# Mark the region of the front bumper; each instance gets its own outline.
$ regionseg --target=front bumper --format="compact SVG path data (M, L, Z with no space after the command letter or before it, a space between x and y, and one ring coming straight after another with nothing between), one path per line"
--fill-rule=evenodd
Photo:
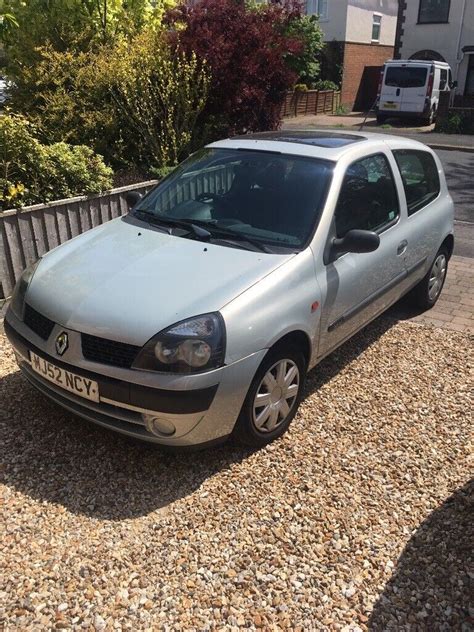
M193 446L222 440L231 433L254 375L267 350L262 350L230 365L206 373L193 375L170 375L109 366L85 360L80 350L80 334L56 325L48 341L42 340L9 310L5 319L5 332L15 351L19 366L28 381L38 390L64 408L90 421L126 435L147 441L172 446ZM30 351L57 366L97 382L99 386L100 401L96 403L67 391L45 379L31 368ZM147 429L143 414L157 417L172 423L176 430L172 436L154 434ZM53 342L61 331L67 331L71 344L63 359L55 351Z

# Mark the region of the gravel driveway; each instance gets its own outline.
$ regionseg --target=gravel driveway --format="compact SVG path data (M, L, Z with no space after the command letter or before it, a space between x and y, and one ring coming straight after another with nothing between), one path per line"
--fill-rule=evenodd
M82 629L95 630L204 629L457 630L472 630L474 610L469 610L469 578L474 579L472 560L473 529L472 426L468 357L473 345L466 334L382 319L375 322L311 373L306 398L289 434L266 449L253 453L231 445L202 453L173 455L133 443L96 428L64 412L35 393L20 376L5 338L0 336L0 387L3 452L3 512L1 544L0 626L7 630Z

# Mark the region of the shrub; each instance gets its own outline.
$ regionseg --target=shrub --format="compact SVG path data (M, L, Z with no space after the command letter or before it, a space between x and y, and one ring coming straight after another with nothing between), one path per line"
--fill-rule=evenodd
M324 45L322 31L319 25L319 21L317 17L313 15L302 15L299 11L291 12L286 31L287 35L300 43L300 50L290 51L285 55L286 64L298 75L299 82L304 83L312 87L312 84L317 81L320 73L320 68L319 57Z
M23 116L5 114L0 117L0 167L1 171L0 190L0 207L4 210L10 207L68 197L73 195L97 192L110 188L112 183L112 170L104 164L103 159L86 146L72 146L65 143L58 143L51 145L43 145L38 141L36 128Z
M131 41L122 38L110 51L103 52L103 67L116 110L135 135L135 142L141 145L143 158L148 162L148 166L157 168L175 165L189 149L193 130L197 117L205 105L210 80L205 61L199 61L195 53L175 49L163 38L162 34L146 30Z
M302 83L297 83L294 87L294 91L297 92L306 92L308 91L308 87L306 84Z
M324 90L330 90L337 91L339 90L339 86L335 83L333 81L327 80L320 80L318 81L313 83L311 87L314 89L323 91Z
M98 54L90 52L75 53L71 51L59 52L48 46L37 50L39 61L33 66L24 68L18 77L9 103L14 110L26 114L36 127L39 138L46 143L51 143L63 141L74 144L86 144L117 166L121 166L121 157L128 147L122 151L124 122L114 109L111 95L102 70L98 62Z
M202 0L198 3L181 4L178 9L168 14L169 23L179 22L181 28L175 30L173 36L186 55L195 52L199 60L206 60L211 70L211 83L208 99L199 121L199 132L194 139L196 145L223 135L278 128L280 120L280 111L285 92L293 87L298 73L289 66L288 59L304 50L302 41L288 33L292 21L302 14L298 2L290 2L265 4L256 9L234 0Z
M436 123L435 131L450 134L474 134L474 110L469 111L461 110L458 112L450 111L446 117L439 117Z

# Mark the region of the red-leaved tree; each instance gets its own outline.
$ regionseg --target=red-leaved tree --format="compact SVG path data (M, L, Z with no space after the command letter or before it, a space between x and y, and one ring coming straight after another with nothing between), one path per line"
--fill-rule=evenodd
M301 0L281 0L257 7L249 7L245 0L197 0L196 2L183 4L168 14L168 24L179 23L184 27L173 32L172 36L186 53L193 51L201 58L206 60L211 72L211 83L207 103L198 122L197 143L214 139L220 136L246 132L276 129L280 122L280 111L285 92L295 84L296 74L285 60L301 51L303 43L293 36L288 35L292 21L301 17Z

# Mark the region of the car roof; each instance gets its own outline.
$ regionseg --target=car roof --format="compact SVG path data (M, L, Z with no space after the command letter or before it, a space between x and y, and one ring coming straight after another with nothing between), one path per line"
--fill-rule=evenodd
M344 154L351 153L356 148L366 147L368 153L389 147L395 142L399 147L401 142L406 146L430 151L424 144L405 138L392 135L368 132L349 132L332 130L299 130L268 132L249 134L218 141L207 146L212 148L243 149L312 157L335 161L339 160Z

